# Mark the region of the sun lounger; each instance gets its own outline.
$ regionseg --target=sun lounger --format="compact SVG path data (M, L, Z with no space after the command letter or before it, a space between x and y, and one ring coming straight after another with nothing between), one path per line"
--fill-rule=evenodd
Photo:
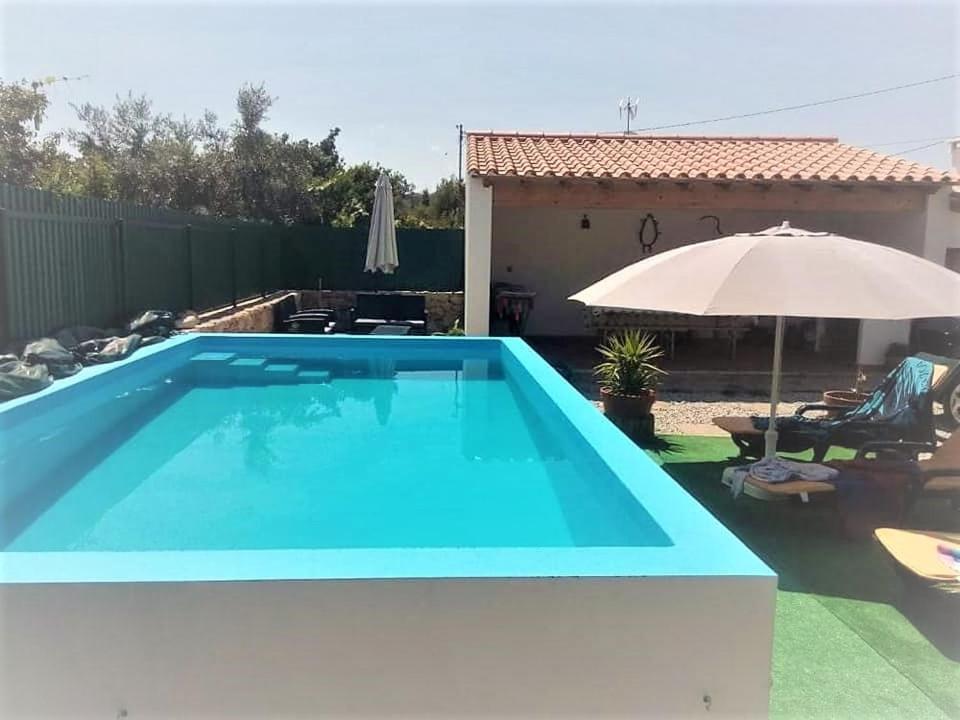
M761 458L764 452L764 431L756 427L753 418L748 416L724 416L713 418L712 421L716 426L729 433L733 442L738 448L742 457ZM808 437L798 432L781 434L778 440L778 452L802 452L814 446L817 438L812 434Z
M835 488L833 484L828 482L801 480L790 481L782 483L768 483L748 475L745 480L744 484L750 487L754 492L747 490L747 494L754 496L772 496L778 498L799 497L802 501L807 502L811 494L826 493L834 492Z
M900 474L907 473L912 476L905 489L906 495L903 506L905 514L921 498L936 498L949 500L956 509L960 510L960 432L956 432L938 447L933 443L891 442L877 442L864 444L853 461L834 461L829 465L842 470L847 467L855 468L859 473L870 473L871 460L876 462L877 472L890 472L891 460ZM780 497L797 496L806 501L810 494L835 492L836 486L831 482L801 480L778 483L767 483L752 477L748 474L744 481L748 494L768 499ZM923 454L930 454L928 458L920 459Z
M871 440L932 442L934 435L932 404L933 382L939 377L936 364L925 358L911 357L900 363L868 397L862 404L833 417L806 417L809 412L837 409L826 405L810 404L800 407L794 415L778 418L778 451L797 452L814 449L814 461L821 461L831 446L858 448ZM756 417L720 417L714 419L714 424L728 432L744 457L762 457L767 419Z
M885 528L878 528L873 534L900 569L915 577L930 583L960 583L960 573L944 561L940 546L950 547L960 549L960 534L931 532Z

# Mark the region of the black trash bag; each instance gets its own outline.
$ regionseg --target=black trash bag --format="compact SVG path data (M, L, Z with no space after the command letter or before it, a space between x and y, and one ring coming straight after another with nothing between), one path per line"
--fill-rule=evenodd
M128 324L127 332L131 334L135 333L143 337L159 336L168 337L176 331L176 317L172 312L161 310L148 310L143 312Z
M72 352L66 349L53 338L43 338L28 343L23 352L23 360L29 365L45 365L51 376L55 379L67 377L77 373L82 367L77 361Z
M139 344L139 347L146 347L164 342L168 338L161 336L152 336L150 337L142 338Z
M13 356L5 355L0 357L0 402L31 394L43 389L52 384L53 380L44 364L29 365Z
M132 334L125 337L114 337L89 340L75 347L74 352L83 365L103 364L117 361L126 358L136 350L141 344L142 337L137 334Z
M88 326L76 326L64 328L55 333L53 337L65 348L71 350L82 343L90 340L108 337L108 333L99 328Z

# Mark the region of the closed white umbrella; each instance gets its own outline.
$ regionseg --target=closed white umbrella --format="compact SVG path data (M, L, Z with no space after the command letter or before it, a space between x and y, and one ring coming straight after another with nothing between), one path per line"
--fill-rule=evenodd
M900 250L832 234L795 229L787 223L755 233L743 233L675 249L625 267L569 298L596 307L662 311L701 315L755 315L776 317L769 429L765 435L767 457L775 455L777 437L775 420L778 403L784 323L784 317L895 319L960 315L960 274Z
M366 272L381 272L391 275L399 265L396 238L392 190L388 175L381 171L376 184L373 207L370 223L365 269Z

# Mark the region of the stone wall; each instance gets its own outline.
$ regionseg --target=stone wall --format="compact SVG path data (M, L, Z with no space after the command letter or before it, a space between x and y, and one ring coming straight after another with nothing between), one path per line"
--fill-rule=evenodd
M297 298L298 292L280 292L262 301L237 308L201 316L201 322L192 329L197 332L232 332L269 333L273 331L273 324L274 318L273 309L276 304L289 297Z
M399 291L394 294L426 296L426 308L428 315L428 333L447 332L458 319L463 326L463 292ZM356 304L357 291L337 290L324 290L322 291L300 291L301 307L305 309L322 307L345 312Z
M290 296L296 297L300 310L322 307L341 311L345 318L347 310L356 304L357 291L306 290L278 292L265 300L248 304L235 309L228 309L200 316L201 322L192 329L198 332L239 332L268 333L273 331L273 309L276 304ZM428 315L428 333L447 332L458 319L463 326L463 292L429 292L399 291L399 294L425 296Z

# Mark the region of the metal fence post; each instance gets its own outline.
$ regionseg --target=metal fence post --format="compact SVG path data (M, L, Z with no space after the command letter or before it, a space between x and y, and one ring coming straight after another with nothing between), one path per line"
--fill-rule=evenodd
M127 298L126 265L126 260L125 223L123 218L117 218L115 222L117 265L117 282L118 302L121 320L125 322L131 318L128 317Z
M10 339L11 331L11 321L8 297L8 289L12 287L8 279L7 256L8 236L9 232L8 217L6 208L0 207L0 349Z
M231 290L232 306L236 309L237 303L237 279L236 248L237 236L236 227L231 227L229 236L230 240L229 245L230 249L231 285Z
M188 285L188 309L196 311L195 287L194 268L194 259L192 229L192 225L188 223L184 227L184 234L186 249L186 273Z
M266 275L266 245L263 232L262 231L258 234L259 242L259 276L261 293L261 297L265 298L268 293Z

